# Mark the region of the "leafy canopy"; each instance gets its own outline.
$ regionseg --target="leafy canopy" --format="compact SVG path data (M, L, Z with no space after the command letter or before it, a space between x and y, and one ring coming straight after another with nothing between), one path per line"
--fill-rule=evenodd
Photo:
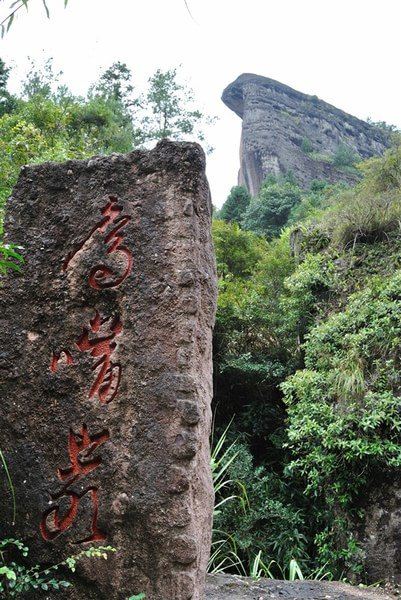
M243 225L246 230L250 230L265 236L269 239L279 236L281 231L287 223L291 210L301 201L301 190L297 184L290 180L286 180L282 181L274 176L269 176L263 183L257 196L252 199L243 217Z

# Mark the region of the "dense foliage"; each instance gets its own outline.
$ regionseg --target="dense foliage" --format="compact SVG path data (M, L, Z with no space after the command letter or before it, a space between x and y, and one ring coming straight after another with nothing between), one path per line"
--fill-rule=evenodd
M264 182L257 197L252 199L246 212L243 218L243 224L244 228L266 236L269 238L277 237L283 227L287 222L293 208L300 202L301 196L301 190L291 177L283 180L274 176L270 176Z
M86 97L75 96L65 85L60 84L61 73L54 72L52 61L48 60L42 68L37 68L34 63L22 86L22 93L18 96L12 96L6 88L10 70L0 58L0 274L4 274L10 269L18 269L20 261L18 249L11 246L4 246L1 241L4 205L16 181L22 165L47 161L61 161L73 158L83 159L94 155L115 152L127 152L167 136L177 139L203 139L202 125L212 120L196 107L192 90L179 82L179 75L176 69L164 71L158 70L149 80L147 89L140 94L135 91L131 72L125 63L117 62L110 66L89 89Z
M215 339L216 427L224 427L233 419L230 429L235 457L228 469L232 499L224 504L216 518L217 538L224 532L230 533L219 555L234 553L249 572L259 552L265 561L277 560L275 574L279 576L292 557L310 577L319 569L334 577L353 573L363 578L363 553L356 533L364 518L363 506L369 484L394 479L401 462L400 377L401 290L401 146L396 144L384 157L371 159L358 166L363 177L354 189L315 181L307 192L300 190L293 181L268 179L241 219L248 232L232 225L222 234L222 224L215 222L215 238L220 280L220 292ZM263 237L253 237L242 249L252 260L240 254L240 263L228 264L224 258L242 234L252 235L252 230Z

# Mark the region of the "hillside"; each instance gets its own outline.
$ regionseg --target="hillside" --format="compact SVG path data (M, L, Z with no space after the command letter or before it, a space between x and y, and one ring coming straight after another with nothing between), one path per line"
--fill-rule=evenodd
M236 219L215 220L214 231L220 286L215 342L216 398L217 422L222 429L232 421L228 435L237 454L228 468L229 492L241 498L226 503L216 519L218 530L231 533L221 553L236 552L242 564L252 565L261 551L263 573L268 568L276 577L287 576L290 562L295 558L306 576L313 578L327 571L330 577L340 578L346 574L355 581L389 580L401 583L399 519L401 448L400 394L401 284L401 147L397 144L380 158L370 158L360 168L360 182L354 187L322 183L302 192L297 184L284 178L268 178ZM243 197L235 187L229 202ZM277 227L277 214L287 216Z

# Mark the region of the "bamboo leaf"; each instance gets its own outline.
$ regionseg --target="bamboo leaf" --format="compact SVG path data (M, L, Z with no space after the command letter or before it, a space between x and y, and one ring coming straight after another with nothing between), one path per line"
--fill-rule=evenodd
M7 27L6 31L8 32L14 20L14 17L15 13L11 13L8 19Z

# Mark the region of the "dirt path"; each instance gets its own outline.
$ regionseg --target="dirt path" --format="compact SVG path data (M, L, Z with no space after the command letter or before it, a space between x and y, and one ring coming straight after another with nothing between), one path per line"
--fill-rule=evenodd
M376 588L367 589L354 587L338 582L302 581L288 582L262 579L257 582L251 579L234 576L220 575L209 575L207 585L206 600L395 600L396 597Z

